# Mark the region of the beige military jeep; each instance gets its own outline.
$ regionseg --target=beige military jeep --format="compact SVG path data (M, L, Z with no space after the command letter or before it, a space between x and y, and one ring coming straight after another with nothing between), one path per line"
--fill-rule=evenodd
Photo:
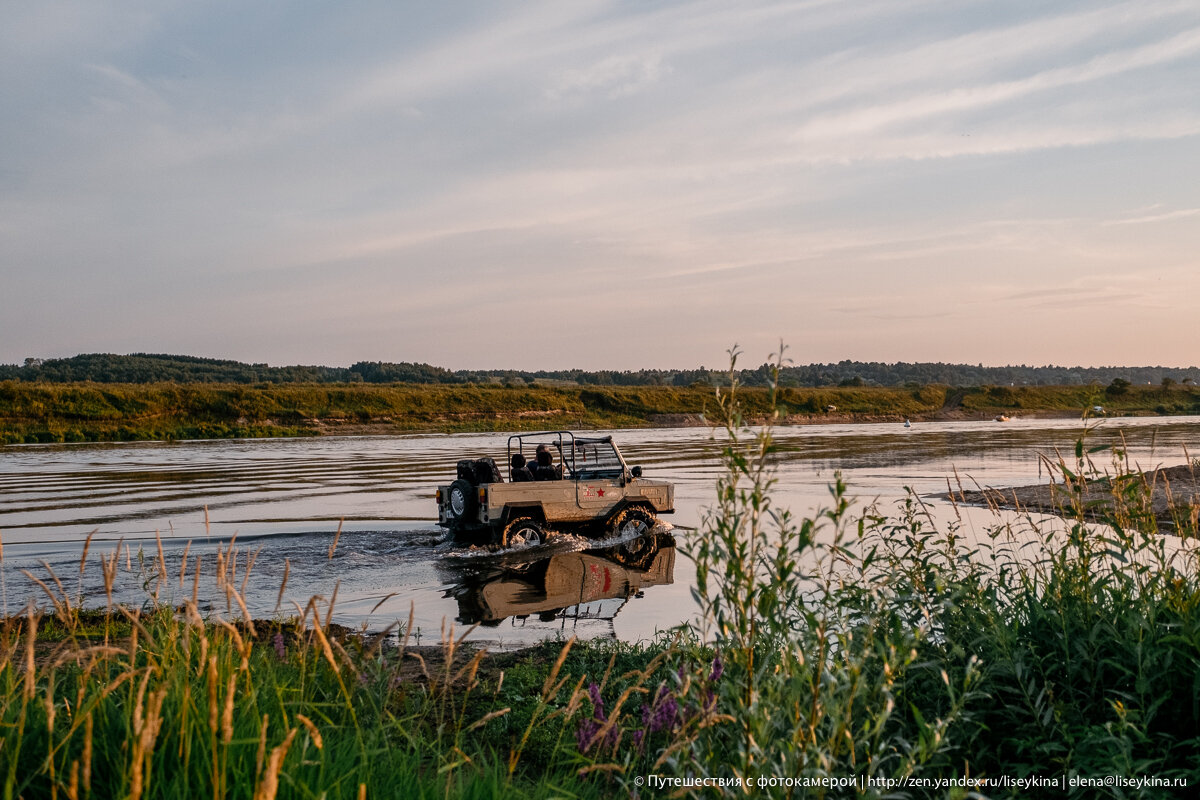
M658 523L658 515L674 512L674 484L644 478L640 467L627 465L611 436L581 438L568 431L547 431L509 436L503 475L492 457L460 460L457 465L457 480L437 489L438 523L462 540L479 539L504 546L542 543L549 532L581 532L592 537L614 535L628 539L648 532Z

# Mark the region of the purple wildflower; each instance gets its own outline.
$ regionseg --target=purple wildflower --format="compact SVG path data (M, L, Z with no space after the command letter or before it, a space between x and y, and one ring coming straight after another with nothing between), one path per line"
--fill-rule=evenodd
M284 638L281 632L277 632L273 638L273 645L279 660L282 661L286 659L286 650Z
M594 682L589 684L588 694L593 706L593 717L583 722L577 732L577 739L581 752L587 752L595 737L607 721L599 687ZM615 746L619 733L617 726L613 725L608 730L603 741L609 746Z
M603 702L598 685L593 682L589 684L588 694L594 708L594 712L596 719L602 721L606 720L603 706Z
M709 678L709 683L714 683L719 680L723 673L723 663L719 654L713 659L712 668Z
M667 729L673 730L677 725L679 713L678 701L672 693L668 692L665 686L660 686L659 690L654 702L648 725L648 732L652 733Z
M577 742L580 751L586 753L590 747L596 734L601 729L595 720L584 720L577 732Z

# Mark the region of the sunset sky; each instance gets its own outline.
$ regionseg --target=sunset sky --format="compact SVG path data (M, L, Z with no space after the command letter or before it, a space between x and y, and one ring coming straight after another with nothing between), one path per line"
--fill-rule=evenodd
M825 0L802 2L359 2L343 4L132 2L31 3L3 0L0 30L0 363L101 351L178 353L267 363L346 365L358 360L423 361L450 368L617 368L717 366L736 341L757 364L784 339L797 363L848 359L1085 365L1196 365L1200 358L1200 6L1195 0L1104 2Z

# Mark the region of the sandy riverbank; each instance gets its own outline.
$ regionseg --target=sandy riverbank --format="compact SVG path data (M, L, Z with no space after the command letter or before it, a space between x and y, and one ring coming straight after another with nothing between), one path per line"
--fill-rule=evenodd
M1185 464L1117 476L1105 476L1087 480L1054 482L1006 488L985 488L981 490L963 490L939 495L940 499L1001 509L1047 513L1072 518L1082 516L1088 519L1102 521L1125 518L1132 520L1152 518L1162 532L1197 531L1200 514L1200 465Z

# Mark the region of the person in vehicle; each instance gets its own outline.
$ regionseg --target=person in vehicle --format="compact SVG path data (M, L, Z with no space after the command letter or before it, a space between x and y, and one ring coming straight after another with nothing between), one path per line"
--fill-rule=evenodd
M511 462L511 475L510 480L513 482L531 482L535 480L534 474L527 464L526 458L522 454L518 453L512 455Z
M532 470L535 481L559 480L562 477L560 469L553 464L553 456L548 445L544 444L538 444L535 455L536 463Z

